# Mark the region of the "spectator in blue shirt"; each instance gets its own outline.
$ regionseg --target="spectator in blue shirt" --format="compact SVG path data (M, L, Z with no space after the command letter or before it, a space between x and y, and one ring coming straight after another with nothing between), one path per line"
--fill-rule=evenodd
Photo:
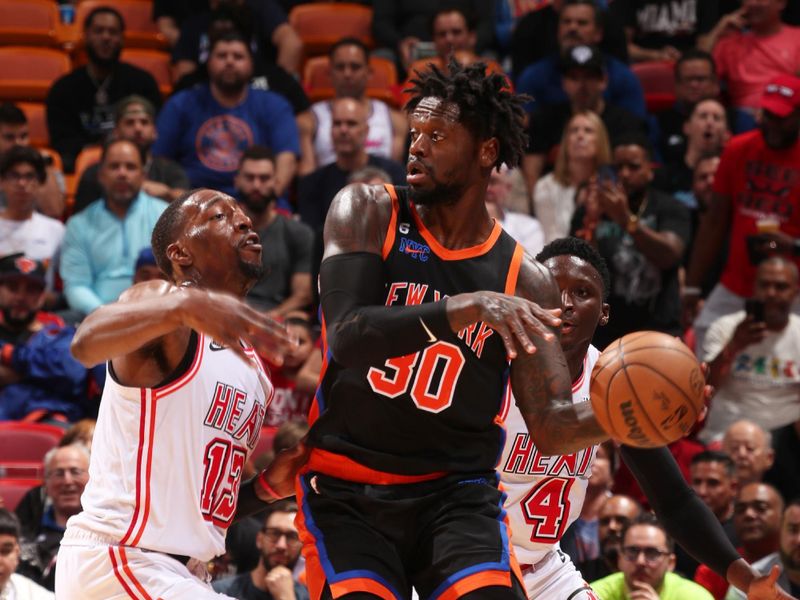
M269 147L276 156L276 193L281 197L295 174L300 150L298 133L291 105L281 96L272 92L254 89L249 84L253 70L253 60L250 47L239 32L228 32L213 40L207 65L209 82L178 93L166 103L157 120L158 137L153 148L153 155L167 157L177 161L185 170L193 187L208 187L233 195L235 191L233 179L244 151L255 143Z
M602 13L592 0L565 0L559 14L558 29L558 38L559 52L530 65L523 70L516 82L516 92L532 95L534 100L525 107L529 111L542 105L562 103L568 100L562 86L562 72L560 66L560 57L576 46L583 45L597 46L603 38ZM646 118L644 95L641 85L631 70L621 61L605 55L608 83L604 96L606 102L623 108L642 118Z
M60 272L64 283L64 291L70 308L84 314L88 314L103 304L116 300L121 293L132 284L135 262L141 250L149 246L152 229L168 203L144 193L142 189L144 178L144 156L142 150L130 140L115 140L104 146L99 175L104 197L92 203L85 209L68 220L62 248Z

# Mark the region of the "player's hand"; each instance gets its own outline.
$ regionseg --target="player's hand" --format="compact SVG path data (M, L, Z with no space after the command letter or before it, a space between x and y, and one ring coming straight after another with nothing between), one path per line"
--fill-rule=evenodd
M265 583L267 588L274 600L295 600L294 585L291 571L286 566L278 565L270 570L265 577Z
M629 596L630 600L659 600L659 595L652 586L642 581L633 581L629 591Z
M310 450L305 446L305 438L294 446L281 451L264 471L264 476L269 486L281 497L287 497L294 494L294 482L300 468L306 463ZM274 499L261 498L269 501Z
M533 302L523 298L495 292L482 291L468 294L459 294L448 299L447 308L449 314L456 313L462 310L472 313L477 311L477 317L470 322L482 321L494 329L502 339L509 359L517 357L517 344L530 354L537 350L532 338L539 338L549 343L556 340L555 336L549 328L556 328L561 326L561 309L546 309Z
M239 342L243 340L254 348L258 354L265 357L274 364L281 365L286 351L293 345L298 345L297 338L282 324L252 308L240 299L228 294L192 288L180 288L177 293L185 294L181 307L181 319L184 325L208 335L216 342L230 348L246 362L250 361Z
M774 564L769 574L755 578L751 583L748 590L747 595L747 600L797 600L778 586L777 581L780 575L780 568Z

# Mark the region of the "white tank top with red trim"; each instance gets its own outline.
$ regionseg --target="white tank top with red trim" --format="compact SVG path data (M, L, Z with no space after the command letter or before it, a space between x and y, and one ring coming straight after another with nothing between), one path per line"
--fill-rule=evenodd
M120 385L108 372L93 440L88 483L81 499L83 511L69 520L67 528L87 531L113 543L208 560L225 552L225 533L234 516L244 464L256 444L273 390L267 371L252 349L245 350L251 361L244 362L232 351L199 334L192 363L180 377L160 388L133 388Z
M506 424L506 441L498 469L506 496L505 507L509 518L514 549L520 564L535 564L555 548L564 532L580 515L597 446L593 446L565 456L547 456L540 454L530 439L526 425L510 391L510 386L501 416ZM573 383L573 403L588 401L591 371L600 353L594 346L590 346L585 357L581 377Z

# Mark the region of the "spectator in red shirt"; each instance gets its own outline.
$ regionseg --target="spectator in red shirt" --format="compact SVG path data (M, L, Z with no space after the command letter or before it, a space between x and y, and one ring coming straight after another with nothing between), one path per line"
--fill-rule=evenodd
M694 245L687 272L684 293L685 308L690 311L696 308L700 297L700 288L708 271L717 259L725 240L729 240L728 258L719 283L709 295L695 323L696 347L701 349L706 332L711 323L720 317L742 309L746 298L752 296L756 267L748 250L748 237L756 252L754 258L762 258L767 251L793 255L796 241L800 238L800 78L788 75L773 77L764 90L761 102L762 114L759 129L732 138L724 150L714 182L714 196L705 217L701 221L696 238L705 242ZM772 233L763 233L767 227Z

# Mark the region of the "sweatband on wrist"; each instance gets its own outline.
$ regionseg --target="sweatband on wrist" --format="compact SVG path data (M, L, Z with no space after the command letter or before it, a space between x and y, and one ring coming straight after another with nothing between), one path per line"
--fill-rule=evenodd
M719 521L707 506L686 483L674 458L666 447L651 449L635 448L623 445L620 450L622 458L631 471L647 497L657 516L671 537L698 561L707 565L726 580L728 567L740 557L725 533Z
M351 367L381 364L389 358L410 354L422 350L433 341L454 335L448 320L445 300L408 306L403 303L387 306L384 266L380 255L364 252L358 252L333 256L322 261L320 272L320 295L329 346L336 361L341 365Z

